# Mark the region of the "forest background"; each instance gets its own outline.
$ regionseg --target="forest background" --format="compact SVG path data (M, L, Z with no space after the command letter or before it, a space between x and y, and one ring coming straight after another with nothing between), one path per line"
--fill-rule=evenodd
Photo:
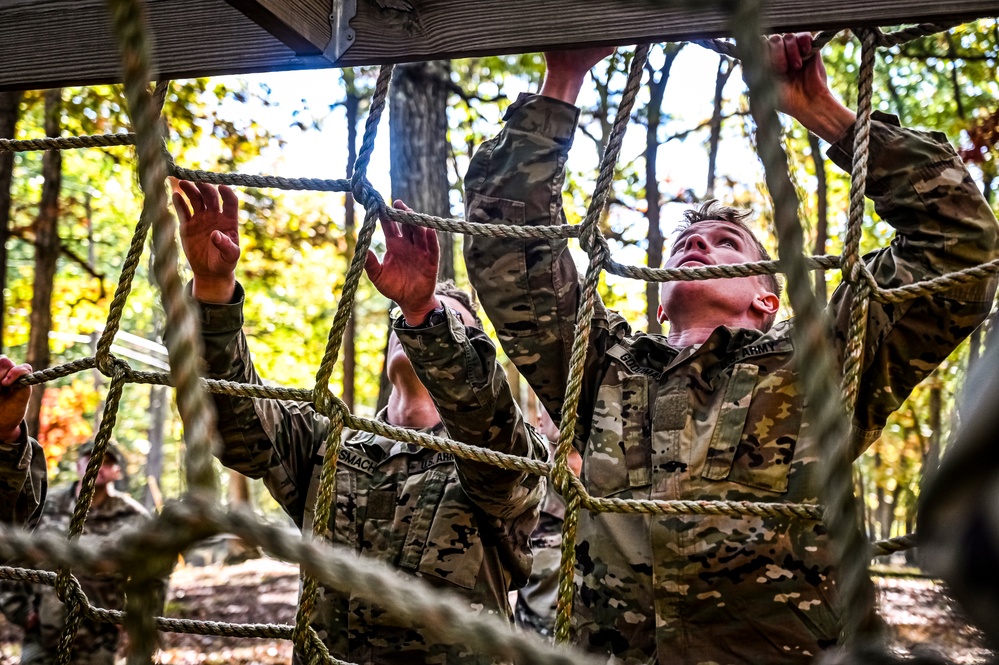
M0 316L2 352L37 369L93 354L141 205L132 148L0 154L0 268L4 280ZM617 261L658 267L683 210L712 197L753 210L755 230L775 249L770 201L753 148L753 129L739 63L693 45L667 44L654 46L602 225ZM350 173L376 70L360 68L172 82L163 112L169 127L168 147L178 165L188 168L301 177L343 177ZM246 289L245 328L258 371L271 384L308 389L314 383L362 212L345 194L242 189L240 196L242 256L237 274ZM396 67L388 121L368 172L379 192L441 217L462 214L462 176L475 147L498 130L503 111L521 92L538 90L544 61L534 54L412 64ZM999 156L999 22L985 20L878 53L873 107L899 116L903 124L944 131L957 148L995 210ZM936 465L956 426L962 379L979 354L982 336L979 330L913 393L856 467L869 536L880 539L911 532L921 481ZM151 507L184 491L182 429L168 388L127 384L114 434L129 460L125 487ZM130 131L120 86L96 86L0 94L0 138L30 138ZM107 381L96 369L35 388L27 423L44 447L54 483L75 480L75 449L93 435L100 420ZM809 247L817 254L841 252L849 189L848 176L826 162L822 142L785 117L784 137ZM332 390L357 412L371 417L385 401L384 356L388 303L363 279ZM568 165L565 208L570 223L581 220L630 61L629 48L596 66L581 100L582 117ZM139 369L165 370L164 315L149 277L151 260L147 250L112 351ZM638 328L658 333L656 286L605 275L600 294ZM832 86L848 106L856 105L857 44L844 33L823 50ZM271 516L281 512L260 483L226 473L229 501L250 503ZM459 238L442 233L442 274L467 287ZM869 204L862 250L871 250L889 243L893 230L874 216ZM814 274L819 294L830 293L840 279L836 272ZM534 398L511 366L525 409L534 413Z

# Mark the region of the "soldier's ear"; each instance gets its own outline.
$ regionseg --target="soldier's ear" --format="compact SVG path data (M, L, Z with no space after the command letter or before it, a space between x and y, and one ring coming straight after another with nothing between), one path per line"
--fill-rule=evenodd
M776 313L780 305L780 301L777 295L769 291L763 291L757 295L752 304L752 308L756 310L766 319Z

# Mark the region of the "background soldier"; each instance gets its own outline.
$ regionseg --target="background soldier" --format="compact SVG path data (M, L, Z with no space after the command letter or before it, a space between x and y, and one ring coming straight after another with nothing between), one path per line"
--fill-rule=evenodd
M464 594L473 609L513 617L507 593L525 582L532 566L528 540L535 525L546 483L539 476L466 460L365 432L345 431L337 465L336 496L326 535L330 541L423 578L429 584ZM394 298L402 310L390 336L385 368L392 386L387 408L376 417L389 424L437 435L445 434L438 407L445 416L448 434L457 439L514 455L544 458L543 444L525 425L488 338L480 331L470 297L450 284L436 284L436 259L432 268L417 270L409 257L393 250L405 240L414 241L414 231L383 222L388 250L382 263L372 253L367 268L378 289ZM308 403L214 395L223 442L222 463L248 476L261 479L299 528L311 533L330 422ZM230 187L180 182L191 208L179 193L174 195L185 250L194 275L192 292L200 307L208 375L213 378L259 384L242 329L243 290L234 277L238 256L238 202ZM376 607L323 587L310 622L335 657L358 663L480 662L480 657L458 645L438 645L413 628L395 624ZM404 286L411 278L430 288L417 298L427 309L416 311ZM435 377L437 406L421 382ZM429 241L421 233L416 237L426 253Z
M65 606L58 598L54 586L19 583L0 595L0 608L9 619L24 630L21 661L24 665L56 663L66 612ZM110 443L97 476L94 495L81 538L81 543L93 544L102 539L113 539L119 531L149 518L147 510L128 495L115 489L114 484L122 475L126 462L120 450ZM92 665L113 665L121 631L115 624L83 618L73 644L71 662ZM93 450L92 440L80 447L76 464L79 479L68 486L54 488L38 525L38 530L68 535L72 517L79 495L83 478ZM125 576L112 574L104 576L76 576L91 604L105 609L120 610L124 607Z

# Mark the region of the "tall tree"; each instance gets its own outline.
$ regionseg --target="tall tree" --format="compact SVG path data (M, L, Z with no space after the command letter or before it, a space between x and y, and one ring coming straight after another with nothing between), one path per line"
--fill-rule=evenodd
M716 164L723 118L722 114L723 108L723 91L734 69L734 61L724 56L720 56L716 77L713 99L714 103L710 125L709 148L709 160L707 177L706 198L714 198L714 188L716 176Z
M451 88L451 65L449 61L438 60L397 66L394 71L390 101L390 155L391 185L393 197L402 200L416 211L443 217L450 216L449 189L447 162L449 152L447 107ZM455 279L454 251L454 240L451 234L438 232L441 251L439 274L440 279Z
M11 189L14 160L14 153L4 151L0 156L0 353L4 349L3 338L6 305L2 289L6 286L7 252L11 207ZM0 92L0 138L14 138L19 114L22 92Z
M52 328L52 294L60 247L58 232L59 200L61 186L62 156L58 149L45 152L42 161L43 182L38 214L34 224L35 246L35 269L27 360L36 370L47 368L50 363L49 334ZM62 89L51 89L44 94L44 128L47 136L56 137L60 132L60 119L62 108ZM38 432L41 404L44 390L37 390L32 393L26 417L28 431L35 436Z
M828 237L828 191L825 168L825 160L822 154L818 137L809 132L808 139L816 177L816 201L817 215L814 247L812 252L817 255L825 254ZM819 269L815 274L815 293L823 304L827 302L827 288L825 271Z
M661 144L659 137L659 130L662 120L662 104L672 65L683 44L667 44L663 47L665 57L662 66L657 70L647 62L646 67L649 77L650 100L647 109L646 146L645 152L646 216L648 226L647 241L647 265L651 268L659 268L662 264L664 239L660 225L661 199L656 166L658 151ZM658 318L659 292L658 284L654 282L646 282L647 319L647 331L655 335L661 332L662 328Z
M393 76L390 97L390 164L392 197L403 201L415 211L442 217L450 216L449 189L447 162L449 151L447 104L452 86L450 81L451 65L449 61L437 60L396 66ZM453 234L438 231L438 240L441 247L438 280L456 278ZM381 374L377 409L381 409L387 404L390 387L384 366Z

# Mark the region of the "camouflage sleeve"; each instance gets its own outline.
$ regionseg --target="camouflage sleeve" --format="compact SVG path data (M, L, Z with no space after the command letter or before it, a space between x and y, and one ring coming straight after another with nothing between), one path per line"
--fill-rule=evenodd
M877 112L871 129L869 171L865 194L874 202L876 212L897 230L890 246L865 256L865 262L881 287L897 287L971 267L996 258L997 223L992 211L944 134L901 128L894 117ZM858 406L854 416L854 433L858 454L878 437L888 415L898 407L916 385L939 365L987 315L995 290L995 279L987 279L940 294L893 304L871 303ZM847 343L852 295L842 284L830 299L837 348L841 358ZM853 131L830 149L828 156L846 171L851 170Z
M422 383L428 388L450 437L464 443L518 456L543 460L547 458L547 449L525 421L502 368L496 360L496 348L482 329L464 326L451 311L447 311L447 321L433 326L414 329L396 325L395 330ZM538 507L546 489L541 476L458 458L455 462L464 491L483 511L500 519L512 519Z
M522 239L469 236L465 254L469 277L507 355L513 360L558 424L566 389L577 312L581 295L578 274L565 240ZM466 173L466 215L469 222L530 226L544 226L564 223L561 194L565 163L575 130L579 110L570 104L540 96L523 95L508 110L503 131L479 147ZM587 358L588 366L597 363L611 336L626 334L626 323L597 304ZM584 382L580 423L590 423L586 414L592 407L592 389ZM593 376L590 366L585 376Z
M218 414L218 427L224 446L218 458L224 465L252 478L262 478L271 493L301 528L314 455L324 440L329 430L329 421L310 404L285 400L255 399L215 393L213 397ZM199 303L205 358L208 378L255 384L263 384L253 366L242 326L243 289L239 284L231 304L218 305Z
M47 491L47 475L46 462L43 450L35 439L28 437L26 425L22 423L21 432L17 441L11 444L0 444L0 522L32 529L41 515Z

